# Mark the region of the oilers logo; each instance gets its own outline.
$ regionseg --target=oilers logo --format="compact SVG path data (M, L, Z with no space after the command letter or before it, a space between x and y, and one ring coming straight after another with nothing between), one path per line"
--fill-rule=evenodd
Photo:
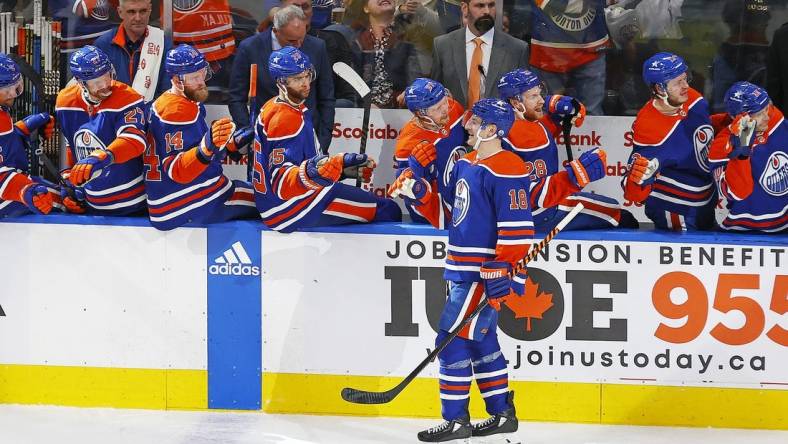
M785 152L779 151L775 151L769 158L760 179L760 183L762 187L768 194L779 197L788 194L788 156Z
M446 162L446 166L444 172L442 180L444 186L448 186L450 178L450 174L454 167L457 162L463 157L467 154L467 150L465 146L456 146L450 153Z
M714 137L714 129L709 125L702 125L696 129L693 135L693 143L696 159L698 164L704 171L709 172L710 170L708 159L708 152Z
M457 182L455 189L455 199L452 211L452 224L457 227L464 219L467 215L470 204L470 190L468 184L465 179L462 179Z
M93 132L88 129L79 129L74 137L75 145L74 149L77 160L81 160L89 156L92 151L99 150L106 150L106 147L103 143Z
M173 5L176 10L180 12L189 12L197 9L203 4L204 0L173 0Z

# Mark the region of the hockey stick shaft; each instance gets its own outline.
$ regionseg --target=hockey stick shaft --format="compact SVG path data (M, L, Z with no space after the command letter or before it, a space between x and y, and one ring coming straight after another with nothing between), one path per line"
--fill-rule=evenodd
M371 109L371 104L370 89L360 76L348 65L342 62L337 62L333 65L333 69L337 76L341 78L351 85L361 98L363 102L363 108L362 129L359 152L361 154L365 154L369 128L369 124ZM361 187L361 179L357 178L356 187Z
M423 369L438 356L441 351L484 309L490 304L486 297L458 326L447 335L423 361L395 387L385 392L370 392L349 388L344 388L341 393L342 398L348 402L362 404L380 404L387 403L394 399L406 386L410 384ZM523 268L539 254L550 241L574 219L584 208L583 204L578 204L565 216L559 224L550 231L540 243L534 246L524 258L517 262L516 267Z
M574 109L574 113L564 116L561 122L562 128L562 133L567 154L567 158L569 162L573 161L573 157L570 138L571 138L571 128L573 124L572 120L576 117L579 112L580 108L580 104L576 99L572 99L572 104Z

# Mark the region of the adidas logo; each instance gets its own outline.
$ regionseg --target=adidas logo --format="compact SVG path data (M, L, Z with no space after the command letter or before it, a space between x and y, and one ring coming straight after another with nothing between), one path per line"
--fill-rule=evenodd
M233 244L231 248L225 251L222 256L217 257L214 261L214 264L209 267L209 273L213 275L252 276L260 276L260 267L253 265L251 260L240 241Z

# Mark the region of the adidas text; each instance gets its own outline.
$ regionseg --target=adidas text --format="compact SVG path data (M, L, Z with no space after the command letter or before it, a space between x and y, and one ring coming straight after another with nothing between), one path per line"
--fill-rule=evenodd
M260 276L260 267L252 265L236 264L223 264L221 265L211 265L209 268L209 273L215 275L223 275L246 276Z

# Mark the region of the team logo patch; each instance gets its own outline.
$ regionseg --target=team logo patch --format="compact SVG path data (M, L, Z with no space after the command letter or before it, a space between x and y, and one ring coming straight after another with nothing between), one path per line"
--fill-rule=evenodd
M177 11L182 12L187 12L195 10L199 8L204 2L204 0L173 0L173 5Z
M460 179L457 183L455 189L455 198L452 213L452 224L457 227L464 219L467 215L470 204L470 192L468 184L465 179Z
M713 128L709 125L702 125L696 129L693 135L693 143L696 159L698 164L704 171L709 172L710 170L708 159L708 153L714 134Z
M554 23L561 28L571 33L575 33L583 31L593 23L597 15L596 6L588 2L582 2L582 5L577 5L581 9L578 11L572 11L569 6L563 11L558 11L550 13L551 18Z
M74 137L75 143L75 153L77 160L81 160L87 157L95 150L104 150L107 148L103 143L90 129L82 129L78 130Z
M761 186L768 194L779 197L788 194L788 156L785 152L779 151L775 151L769 158L760 179Z
M467 154L467 149L463 146L457 146L450 153L446 162L446 167L444 170L443 178L443 182L444 186L448 186L450 178L450 174L454 167L457 162L463 157Z
M99 0L93 8L90 14L91 18L101 21L107 21L109 18L110 9L110 5L108 0Z

